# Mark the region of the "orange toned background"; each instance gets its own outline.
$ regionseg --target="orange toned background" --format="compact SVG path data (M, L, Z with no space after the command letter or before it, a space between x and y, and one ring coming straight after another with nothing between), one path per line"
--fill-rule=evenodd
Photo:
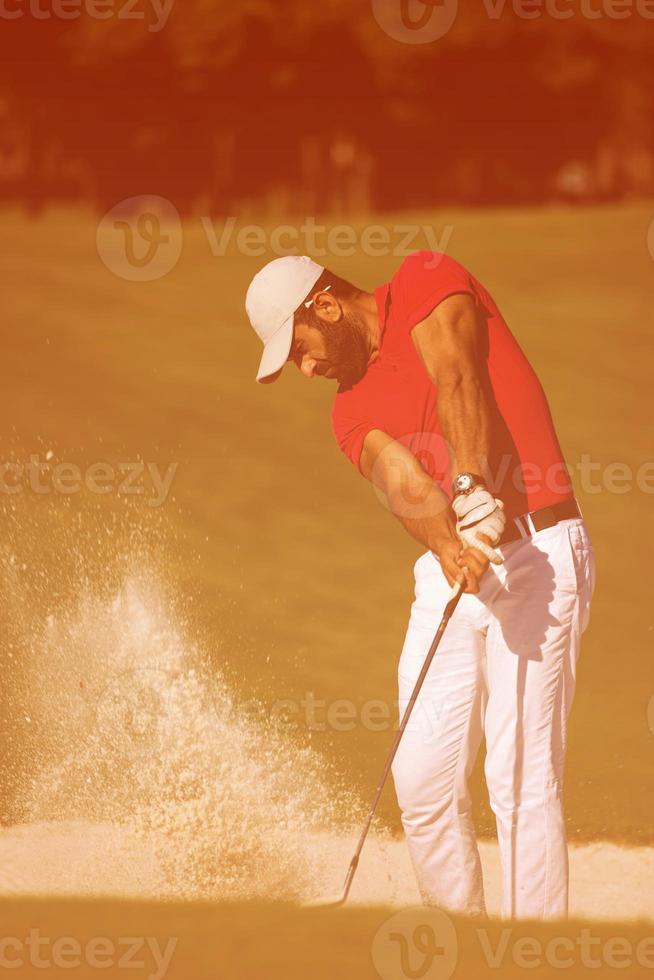
M404 43L388 34L376 4L351 0L224 3L175 0L163 25L145 0L131 8L142 18L60 18L54 4L6 0L4 9L24 14L0 21L0 221L3 236L0 371L3 392L2 457L23 460L33 453L88 465L144 459L179 466L170 497L154 511L140 498L24 494L0 500L2 757L0 764L2 823L12 820L16 799L32 774L31 738L45 739L70 708L46 684L43 713L14 710L22 679L17 664L41 655L48 617L73 612L85 581L103 600L121 587L125 557L168 586L171 614L189 645L203 648L233 686L239 711L255 696L267 706L276 699L381 700L394 707L396 662L411 597L411 564L419 552L336 450L329 429L330 389L285 376L273 392L253 385L258 346L243 317L243 294L253 272L275 252L212 254L202 216L219 232L229 218L266 229L312 217L330 227L346 218L359 235L372 224L450 229L446 247L490 288L545 385L566 456L574 464L586 453L604 469L617 462L636 470L650 459L651 330L654 196L654 20L583 16L601 0L572 4L573 18L489 16L483 4L462 5L449 31L431 43ZM593 624L585 638L570 736L566 822L573 841L652 844L652 734L651 493L589 493L577 486L600 560ZM354 909L311 916L286 906L11 900L3 901L4 933L16 935L37 922L49 934L122 935L137 931L181 936L171 977L374 976L370 947L387 910ZM166 198L181 216L179 261L153 281L131 281L126 263L101 254L100 216L126 198ZM308 732L301 718L288 735L289 748L311 744L320 756L315 783L344 782L361 804L370 798L392 734L367 730ZM319 257L368 289L391 275L402 256L358 251ZM87 619L87 632L75 639L62 686L92 685L83 670L114 637L97 637ZM457 922L461 954L458 976L486 976L471 923ZM481 834L492 837L493 825L479 766L474 779L475 814ZM390 789L380 806L381 823L396 832L400 821ZM652 927L616 923L595 931L637 939ZM559 927L547 925L529 933L546 939ZM510 962L501 976L524 975Z
M90 14L94 0L4 0L0 36L0 199L20 201L34 215L50 202L86 201L103 210L137 193L160 194L173 200L181 213L240 214L249 205L261 212L314 214L454 204L521 203L560 200L613 201L654 192L652 20L640 15L648 0L632 0L613 17L611 0L548 0L535 15L519 16L520 4L487 0L473 5L447 0L430 5L446 32L431 43L415 43L420 34L392 23L393 0L343 0L227 3L216 0L172 0L165 10L148 0L107 2L101 19ZM418 0L411 0L415 21L427 8ZM62 2L68 4L70 20L56 16Z

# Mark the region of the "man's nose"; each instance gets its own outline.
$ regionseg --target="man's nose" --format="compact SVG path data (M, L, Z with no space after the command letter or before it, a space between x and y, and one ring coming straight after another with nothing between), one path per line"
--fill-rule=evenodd
M304 376L311 379L314 375L316 366L316 359L306 356L302 360L300 367L300 369Z

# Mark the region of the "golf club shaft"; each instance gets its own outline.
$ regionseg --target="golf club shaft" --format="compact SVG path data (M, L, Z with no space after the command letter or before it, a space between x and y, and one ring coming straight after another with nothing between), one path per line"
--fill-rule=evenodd
M348 896L361 853L393 762L404 732L437 649L446 626L455 610L462 593L462 586L457 582L454 586L450 597L447 603L440 623L436 632L400 723L399 728L383 769L368 815L347 873L342 892L340 903L344 903Z

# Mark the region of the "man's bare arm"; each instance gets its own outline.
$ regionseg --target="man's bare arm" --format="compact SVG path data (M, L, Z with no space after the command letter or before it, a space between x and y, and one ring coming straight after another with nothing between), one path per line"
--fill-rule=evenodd
M474 300L467 294L456 294L447 298L412 330L412 339L429 375L438 388L438 418L443 433L452 451L452 476L465 471L484 476L488 471L490 428L489 408L484 391L481 346L481 324Z
M412 332L413 341L429 375L438 388L437 412L442 431L450 446L452 475L469 472L488 479L490 447L490 415L485 386L485 369L482 351L482 323L474 300L467 294L455 294L444 300L422 321L415 326ZM466 497L457 496L452 504L458 516L457 534L485 562L501 563L503 557L493 548L500 540L505 521L501 503L485 487L479 487Z
M451 585L464 571L466 592L477 592L483 567L468 553L468 560L462 557L465 553L454 529L449 499L425 471L410 450L381 430L374 430L368 433L364 442L360 463L362 473L385 497L388 507L413 537L439 557L444 572Z

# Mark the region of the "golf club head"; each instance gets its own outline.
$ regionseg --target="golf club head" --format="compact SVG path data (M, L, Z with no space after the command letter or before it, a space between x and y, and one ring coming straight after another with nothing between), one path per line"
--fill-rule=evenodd
M338 895L325 896L321 898L305 902L302 903L304 908L333 908L341 906L345 903L347 896L346 892L342 892Z
M347 901L354 876L359 860L359 851L357 851L350 864L343 887L339 893L316 900L304 903L305 907L309 907L332 908L342 906Z

